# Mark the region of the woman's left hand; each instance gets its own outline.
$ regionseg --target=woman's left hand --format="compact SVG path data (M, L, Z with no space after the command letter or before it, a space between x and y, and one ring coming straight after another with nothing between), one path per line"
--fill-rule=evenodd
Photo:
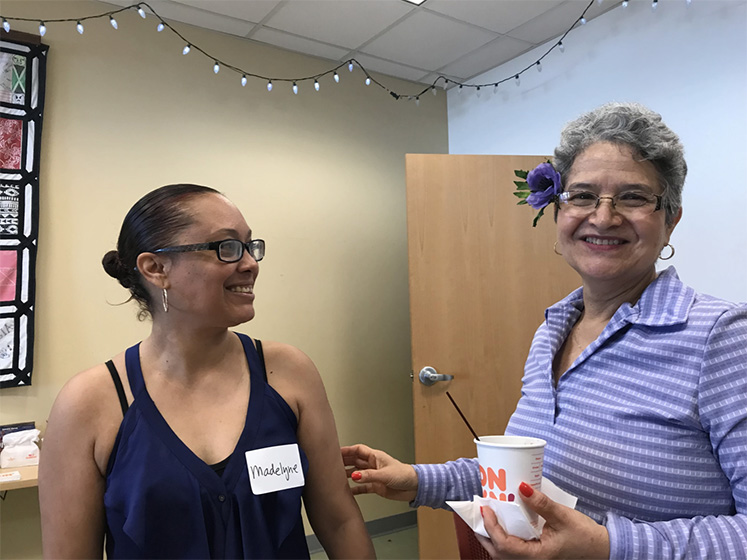
M590 559L609 558L610 551L609 536L606 529L584 514L550 500L546 495L523 482L519 489L525 505L546 520L540 539L528 541L512 536L507 535L498 522L494 512L488 507L483 507L482 512L485 528L491 539L476 535L483 546L494 559L521 558L535 558L540 559L559 558Z

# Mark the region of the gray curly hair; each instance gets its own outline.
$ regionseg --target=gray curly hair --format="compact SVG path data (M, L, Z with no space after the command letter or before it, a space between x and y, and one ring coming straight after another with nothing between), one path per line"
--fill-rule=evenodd
M554 152L554 166L561 176L564 186L576 157L584 150L592 144L603 141L630 146L635 154L642 160L650 161L656 169L662 191L662 205L667 225L671 226L682 204L682 192L687 172L687 166L684 156L684 149L678 137L662 120L661 115L637 103L608 103L581 116L567 124L562 131L560 142Z

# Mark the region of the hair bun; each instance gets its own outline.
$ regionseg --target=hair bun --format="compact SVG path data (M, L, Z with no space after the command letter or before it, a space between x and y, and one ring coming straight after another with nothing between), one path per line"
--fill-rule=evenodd
M128 278L129 274L124 264L121 260L119 253L115 250L108 251L102 259L102 265L107 274L116 279L125 287L128 288L131 283Z

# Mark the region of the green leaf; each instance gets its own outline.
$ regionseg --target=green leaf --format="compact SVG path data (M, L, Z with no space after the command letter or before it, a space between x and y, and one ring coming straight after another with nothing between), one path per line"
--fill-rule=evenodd
M514 171L516 176L522 178L522 179L526 179L528 175L528 171L522 170L516 170Z
M526 200L524 199L517 202L517 205L524 205L528 204Z
M515 196L522 199L526 199L532 193L528 191L516 191L512 193Z
M518 190L529 190L529 187L527 182L523 181L513 181L516 186Z
M536 227L538 220L543 216L545 208L542 208L535 217L533 221L533 227Z

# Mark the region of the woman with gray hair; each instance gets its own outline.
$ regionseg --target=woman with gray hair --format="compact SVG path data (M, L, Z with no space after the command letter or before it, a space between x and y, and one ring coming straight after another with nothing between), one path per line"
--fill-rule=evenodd
M564 127L553 165L544 164L528 174L529 204L538 209L554 203L557 237L555 249L582 277L583 286L546 310L544 323L537 329L525 367L522 395L505 431L509 435L538 437L547 441L543 475L579 499L575 510L562 506L523 482L518 489L525 506L547 520L540 540L526 541L506 534L489 507L482 511L488 538L478 537L493 558L747 558L747 307L697 293L680 281L673 266L657 273L656 262L675 254L669 238L682 216L681 194L687 170L680 141L655 112L634 103L611 103L585 114ZM463 459L439 465L405 465L383 452L359 445L341 449L357 493L372 493L442 509L446 500L467 500L482 492L476 459Z

